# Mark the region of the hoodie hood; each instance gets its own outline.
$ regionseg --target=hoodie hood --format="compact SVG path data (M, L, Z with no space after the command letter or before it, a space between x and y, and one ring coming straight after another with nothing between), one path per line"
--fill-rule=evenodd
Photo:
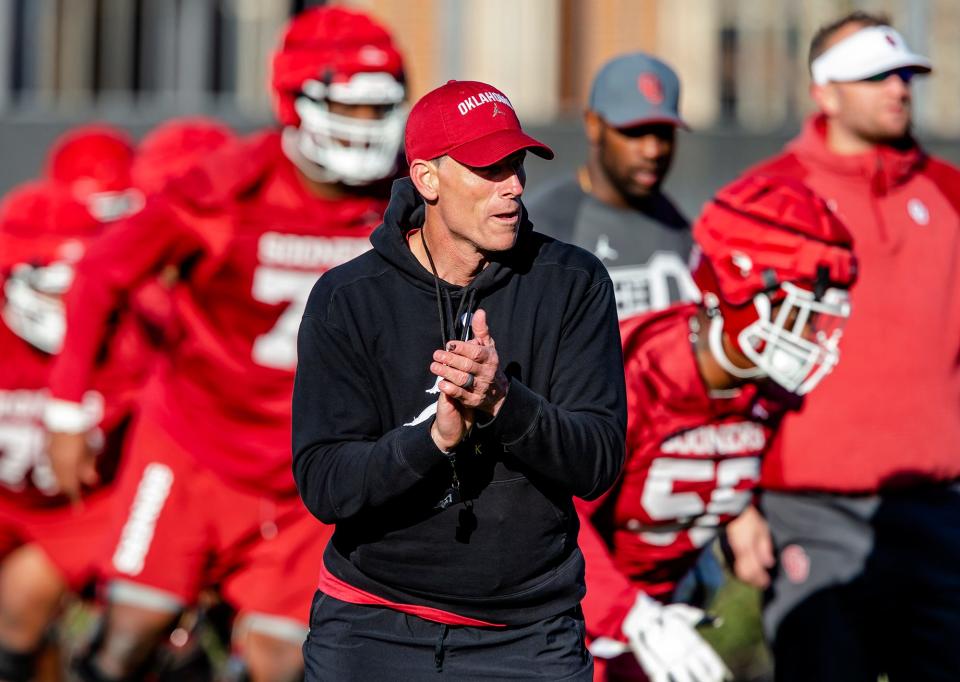
M418 286L432 291L435 286L433 274L423 266L412 253L407 242L406 235L411 230L422 227L425 219L425 203L408 177L394 181L388 206L385 213L383 222L372 234L370 240L376 252ZM536 239L525 208L521 205L521 218L518 236L513 248L507 251L491 255L487 267L477 275L471 283L462 287L439 280L440 287L452 292L464 289L474 289L479 297L501 286L518 272L525 272L531 266L542 240Z
M913 139L908 136L905 146L877 145L870 151L860 154L840 156L830 151L826 144L826 117L821 113L808 118L800 135L786 148L804 160L827 172L869 178L872 193L878 196L886 195L892 188L905 183L923 167L926 156Z

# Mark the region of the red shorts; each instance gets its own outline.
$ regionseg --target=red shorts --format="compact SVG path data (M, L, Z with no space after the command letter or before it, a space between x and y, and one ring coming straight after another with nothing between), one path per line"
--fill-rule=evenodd
M109 536L113 541L103 569L106 577L146 586L172 595L184 604L194 604L201 589L217 586L223 598L239 612L290 619L307 626L325 545L333 529L312 517L297 497L277 500L238 488L197 463L196 459L153 422L143 418L134 426L115 494L117 514Z
M15 498L0 497L0 558L5 556L22 545L33 544L39 547L59 570L71 591L77 591L96 578L96 572L107 549L106 534L112 523L112 486L100 490L84 498L83 503L76 506L68 504L50 507L34 507L17 505Z

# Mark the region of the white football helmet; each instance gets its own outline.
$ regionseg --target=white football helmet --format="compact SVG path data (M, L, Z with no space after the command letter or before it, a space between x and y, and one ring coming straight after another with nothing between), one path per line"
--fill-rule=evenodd
M294 106L301 122L296 132L297 151L318 168L301 169L316 181L337 181L352 185L363 185L388 177L395 171L402 142L407 111L404 105L405 87L390 74L383 72L358 72L345 82L327 84L313 79L303 82L302 94L295 99ZM385 111L380 119L363 119L330 112L330 102L352 105L372 105Z
M74 267L62 260L42 267L21 263L13 268L4 285L4 303L2 314L4 322L12 332L35 347L49 354L57 354L62 347L66 328L65 313L62 297L73 281Z
M305 175L319 182L339 182L350 185L363 185L390 178L397 168L406 115L405 99L406 91L402 56L387 29L366 13L348 8L327 5L308 9L292 18L272 59L272 90L277 119L283 127L283 151ZM380 116L376 118L359 118L332 111L334 103L345 105L367 105L375 107Z
M844 324L850 313L849 293L844 289L828 288L819 300L814 293L786 281L781 286L783 297L777 310L769 295L760 292L753 300L758 318L739 332L735 341L744 354L755 366L742 369L729 360L724 350L722 336L724 325L722 314L712 316L709 334L710 349L719 364L731 375L742 378L768 377L787 390L797 395L804 395L814 388L834 367L840 359L838 347Z
M815 193L798 180L752 175L724 187L706 207L694 227L695 246L691 264L693 276L702 293L702 302L710 319L709 347L718 364L733 377L752 379L767 377L792 393L802 395L813 389L838 363L841 331L851 311L848 289L857 277L850 232ZM751 366L730 359L724 339L725 334Z

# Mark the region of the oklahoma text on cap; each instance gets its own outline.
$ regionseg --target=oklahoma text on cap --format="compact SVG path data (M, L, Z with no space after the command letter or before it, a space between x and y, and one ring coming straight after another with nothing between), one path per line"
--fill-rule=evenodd
M511 103L501 91L487 84L474 81L451 81L425 95L412 107L407 121L405 135L405 149L408 163L416 159L428 160L447 155L462 164L473 167L483 167L492 165L520 150L527 149L544 159L553 159L554 153L548 146L524 133Z

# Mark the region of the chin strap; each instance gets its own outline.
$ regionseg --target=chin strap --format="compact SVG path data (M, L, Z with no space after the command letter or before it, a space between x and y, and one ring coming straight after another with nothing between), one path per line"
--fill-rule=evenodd
M299 143L300 130L295 127L289 126L284 128L281 134L281 148L285 156L310 180L320 183L328 183L339 182L339 178L327 169L311 161L300 151Z
M723 329L724 323L722 315L716 310L708 310L708 314L711 318L708 339L709 346L711 353L718 364L731 375L738 378L749 379L764 377L765 373L759 367L744 368L738 367L727 357L723 345Z

